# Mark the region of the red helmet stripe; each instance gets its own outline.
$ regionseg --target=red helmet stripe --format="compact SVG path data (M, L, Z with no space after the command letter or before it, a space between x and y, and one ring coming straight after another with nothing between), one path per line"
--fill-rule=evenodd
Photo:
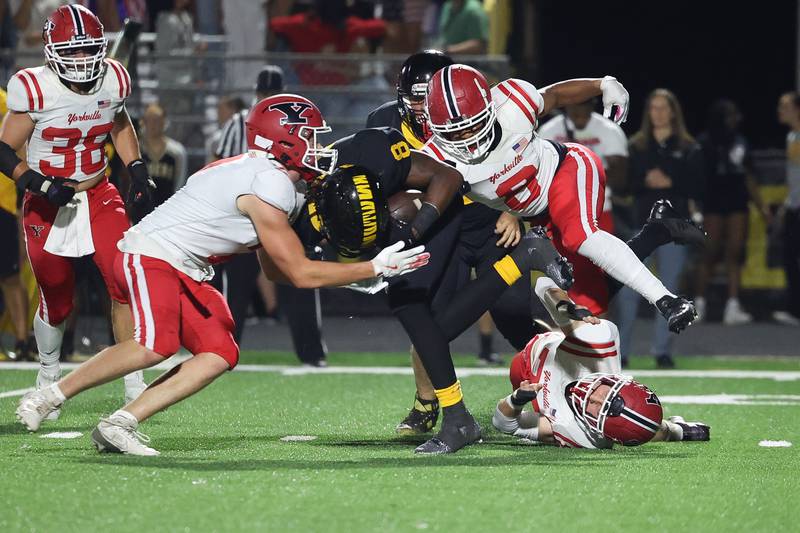
M123 76L119 69L119 66L112 60L108 60L108 64L111 66L115 73L118 81L119 89L119 98L123 98L125 93Z
M448 66L441 70L442 88L447 108L451 119L456 118L460 116L455 99L452 93L452 87L451 66Z
M539 115L540 111L538 107L534 102L528 92L521 88L517 82L513 79L509 79L505 81L518 92L528 103L534 111L535 115Z
M24 71L20 71L17 75L22 82L28 96L29 108L31 111L35 110L34 101L32 91L30 86L26 78L23 74Z
M81 17L81 13L77 6L73 4L69 4L68 7L71 14L75 31L76 36L85 35L84 25Z
M528 108L523 104L521 100L504 85L504 81L497 86L501 92L512 100L523 112L531 124L536 124L535 119Z
M43 93L36 77L31 70L25 70L24 72L30 76L34 87L37 94L38 104L38 109L43 109L44 105L43 97Z

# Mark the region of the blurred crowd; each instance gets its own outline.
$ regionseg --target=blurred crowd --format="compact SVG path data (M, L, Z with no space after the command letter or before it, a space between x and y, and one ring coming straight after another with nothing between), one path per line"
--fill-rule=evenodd
M409 54L429 45L459 56L505 53L510 27L510 3L496 0L133 0L83 0L84 4L99 15L107 31L120 31L126 18L137 19L154 38L147 45L152 58L153 97L131 111L138 123L143 158L157 184L156 205L166 200L203 164L244 151L244 118L253 100L289 88L312 98L335 125L335 117L348 116L353 127L362 127L368 113L386 101L393 90L396 71L377 61L347 60L347 54ZM597 102L573 106L542 124L540 135L556 140L582 143L598 153L604 163L609 187L601 227L626 239L647 220L652 202L665 197L686 216L702 224L710 237L704 250L671 245L660 248L651 260L668 289L694 297L701 320L716 319L729 326L752 322L752 313L739 297L749 231L765 231L772 257L778 257L786 277L785 305L771 313L775 322L800 327L800 166L800 94L788 92L778 101L778 120L789 129L786 144L786 184L789 191L785 202L764 201L748 141L741 131L743 117L735 101L720 98L708 110L703 132L688 132L677 95L661 87L646 96L641 125L630 125L632 136L596 112ZM313 313L314 323L297 326L296 346L304 331L315 331L308 346L298 349L303 360L313 364L326 358L319 326L319 293L280 293L250 262L222 272L218 284L237 304L231 305L240 327L249 319L273 320ZM67 0L0 0L0 84L19 68L42 64L41 27L49 13ZM29 299L36 298L23 264L0 263L5 328L18 340L28 337ZM617 299L615 313L627 357L638 308L638 296L626 288ZM11 182L0 177L0 232L17 231L18 208ZM661 317L656 317L651 352L663 367L671 365L673 337ZM307 60L295 60L264 68L263 52L310 54ZM212 108L208 99L191 90L218 79ZM222 52L241 58L227 62L213 60ZM718 279L724 279L723 297L713 290ZM68 326L64 351L72 352ZM202 64L190 59L205 56L212 58ZM223 41L198 36L224 36ZM333 127L340 136L351 132ZM232 282L246 278L242 288ZM191 157L196 145L202 155ZM94 276L89 263L88 281Z

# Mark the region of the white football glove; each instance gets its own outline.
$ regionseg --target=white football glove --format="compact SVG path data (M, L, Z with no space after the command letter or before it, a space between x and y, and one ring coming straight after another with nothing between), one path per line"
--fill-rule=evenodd
M424 252L424 246L419 246L407 250L403 250L405 243L399 240L398 242L383 249L371 262L376 276L382 276L386 278L403 275L414 271L428 263L431 254Z
M601 82L602 98L604 109L604 116L612 120L618 124L624 123L628 115L630 97L628 92L621 83L611 76L605 76Z
M387 287L389 283L379 277L372 278L342 286L343 287L360 293L373 295L381 291Z

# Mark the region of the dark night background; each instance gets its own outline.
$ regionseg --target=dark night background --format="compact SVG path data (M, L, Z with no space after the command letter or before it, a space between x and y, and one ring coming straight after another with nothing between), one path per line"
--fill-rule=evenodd
M716 98L729 97L738 103L744 115L744 130L754 148L783 147L786 129L776 122L776 105L779 94L795 88L797 26L797 3L792 1L726 2L702 0L655 3L643 2L570 2L546 0L536 2L537 20L535 30L539 59L528 76L538 86L573 77L615 75L631 93L631 111L624 128L629 135L639 128L645 96L652 88L663 87L673 90L681 101L690 131L696 136L705 127L706 111Z

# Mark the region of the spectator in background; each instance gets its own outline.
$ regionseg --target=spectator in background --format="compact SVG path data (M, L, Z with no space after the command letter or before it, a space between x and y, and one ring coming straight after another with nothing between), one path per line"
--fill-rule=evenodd
M196 65L192 58L193 54L204 49L203 45L195 42L192 17L189 11L191 0L171 0L172 8L159 13L156 20L156 28L155 51L160 57L156 60L155 69L159 87L159 100L165 108L170 110L172 117L189 115L193 112L194 95L191 86ZM175 120L170 128L171 135L180 141L185 142L190 129Z
M384 0L382 18L386 23L386 38L384 42L384 53L410 54L420 50L422 43L422 26L428 2L427 0Z
M545 138L554 140L561 143L572 142L581 144L591 149L600 157L606 173L606 194L603 214L598 221L601 229L614 234L614 226L612 214L612 194L614 189L623 190L625 187L628 162L628 143L624 132L616 123L594 111L597 100L593 99L580 104L566 106L563 113L553 118L540 127L539 135Z
M448 55L465 54L486 54L489 35L489 24L488 17L480 0L447 0L442 9L439 27L440 31L441 47Z
M770 215L760 196L752 171L748 142L739 131L741 113L734 102L722 99L714 103L710 110L707 130L699 138L705 163L705 193L702 201L704 226L708 236L704 259L698 269L695 304L700 321L706 313L706 292L709 280L722 255L726 267L727 279L727 298L722 321L726 325L737 325L752 322L752 316L743 309L738 299L748 228L749 209L748 202L752 200L767 221Z
M298 60L294 62L293 69L303 86L303 94L312 97L328 121L337 125L338 135L346 135L355 131L372 109L384 103L377 90L388 90L389 84L370 62L353 60L340 55L350 53L369 53L371 41L381 40L386 32L386 22L379 19L363 19L350 14L346 0L315 0L311 10L291 16L275 17L270 22L270 31L282 39L292 52L331 54L331 60ZM342 86L342 91L315 92L313 86ZM351 130L341 127L343 123L351 126Z
M780 123L789 127L786 144L786 174L788 190L788 196L780 214L782 227L784 266L787 285L786 301L787 309L774 312L773 319L785 325L800 326L800 92L790 92L781 96L778 105L778 118Z
M248 108L244 100L238 96L227 96L219 99L217 106L217 125L213 132L207 136L205 145L206 159L206 164L218 159L217 154L219 151L222 134L222 129L233 115Z
M649 215L649 210L656 200L667 199L682 216L688 218L695 211L694 204L702 191L703 173L703 163L700 147L686 129L681 107L675 95L667 89L655 89L647 98L640 129L629 141L629 180L636 202L637 226L644 225ZM686 263L688 253L685 247L670 243L657 249L652 256L656 262L660 278L668 290L674 293L678 291L678 285ZM621 355L625 359L629 356L631 337L639 301L639 296L626 287L621 290L618 296L622 301L618 307L620 318ZM666 321L659 315L655 320L654 336L652 349L658 368L673 368L672 347L674 336L669 331Z
M227 42L227 53L233 55L250 55L264 53L266 46L268 17L267 6L268 2L264 0L225 0L221 2L222 16L222 23ZM263 61L234 59L226 62L225 67L226 85L228 89L239 92L243 97L251 92L245 88L252 78L252 74L260 68ZM269 4L277 3L273 0Z
M7 354L14 360L32 360L36 349L33 339L29 339L28 314L29 316L28 297L20 276L21 261L27 258L21 245L20 232L17 214L17 193L14 181L0 172L0 283L5 311L9 318L15 341L14 349ZM0 88L0 124L7 111L5 91Z
M32 0L0 0L0 55L0 83L4 88L11 75L15 72L16 54L21 35L29 25Z
M187 178L187 155L186 150L180 142L166 136L166 117L165 112L159 104L154 103L147 106L142 117L142 126L143 134L140 140L142 159L146 164L149 176L156 184L156 188L152 193L152 201L148 213L143 213L133 222L135 223L165 201L184 185Z

